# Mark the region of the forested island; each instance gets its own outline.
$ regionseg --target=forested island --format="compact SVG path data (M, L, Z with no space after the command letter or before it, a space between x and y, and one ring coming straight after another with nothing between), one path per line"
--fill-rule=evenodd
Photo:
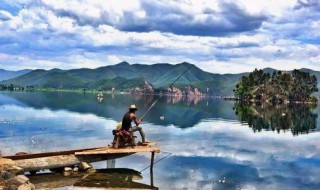
M301 71L296 69L290 72L274 71L272 74L264 72L263 70L258 70L256 69L247 76L242 76L240 80L236 85L236 87L234 90L235 97L243 101L252 101L271 102L276 103L303 102L317 102L317 98L311 94L318 92L317 84L317 77L314 75L310 75L310 73Z

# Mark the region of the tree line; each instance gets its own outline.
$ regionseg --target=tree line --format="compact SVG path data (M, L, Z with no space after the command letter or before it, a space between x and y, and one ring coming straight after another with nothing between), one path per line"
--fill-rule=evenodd
M8 84L0 84L0 91L7 91L5 90L12 91L16 91L16 90L18 91L22 91L26 89L31 89L35 87L31 86L26 86L26 87L18 85Z
M274 71L272 74L266 73L262 70L256 69L247 76L243 76L240 80L236 85L234 92L235 96L241 100L247 100L275 102L279 103L286 102L316 102L317 98L312 95L314 92L318 92L317 84L317 79L315 75L311 75L307 72L304 72L296 69L291 72Z

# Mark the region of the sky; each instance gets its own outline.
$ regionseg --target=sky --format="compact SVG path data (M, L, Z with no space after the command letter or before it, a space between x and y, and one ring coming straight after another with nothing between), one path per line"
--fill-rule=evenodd
M175 64L183 62L188 62L194 64L203 70L214 73L240 73L268 67L283 70L291 70L295 68L308 68L320 71L320 0L175 0L30 0L0 0L0 68L8 70L33 69L47 69L58 68L63 69L86 68L94 68L115 64L126 61L132 64L137 63L144 64L167 63Z

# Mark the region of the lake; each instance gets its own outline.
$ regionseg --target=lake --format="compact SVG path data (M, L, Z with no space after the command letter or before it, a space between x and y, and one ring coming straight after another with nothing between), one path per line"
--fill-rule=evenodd
M320 187L320 129L319 107L301 104L293 105L246 105L214 98L161 97L144 119L142 126L148 139L157 141L158 145L162 152L156 155L155 160L163 159L154 165L152 177L149 169L143 170L150 165L150 154L137 154L112 161L95 163L94 167L98 169L96 176L92 176L85 181L78 177L63 177L58 174L42 174L30 177L31 182L36 184L42 181L56 181L62 183L55 189L76 189L79 185L87 189L98 184L102 187L109 187L113 183L111 179L130 179L126 187L139 187L148 188L151 184L160 189L300 189L316 189ZM42 152L105 146L111 143L113 137L111 131L121 119L131 103L138 107L137 117L141 116L157 98L153 96L105 95L103 100L97 100L96 94L83 93L32 92L0 92L0 148L2 155L10 155L20 152ZM104 179L97 184L96 179ZM108 167L122 169L104 169Z

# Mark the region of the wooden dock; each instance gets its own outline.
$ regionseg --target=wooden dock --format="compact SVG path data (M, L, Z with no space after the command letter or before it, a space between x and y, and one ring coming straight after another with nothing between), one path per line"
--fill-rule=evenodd
M88 163L106 160L119 158L131 155L137 153L146 153L151 152L151 163L150 168L152 171L154 160L154 154L160 152L160 148L152 147L155 144L147 144L144 146L138 146L122 148L103 147L86 149L70 150L66 151L48 152L44 153L28 154L8 156L2 157L13 161L15 165L21 168L25 171L36 171L48 169L52 169L61 168L65 167L78 165L82 162L86 162Z

